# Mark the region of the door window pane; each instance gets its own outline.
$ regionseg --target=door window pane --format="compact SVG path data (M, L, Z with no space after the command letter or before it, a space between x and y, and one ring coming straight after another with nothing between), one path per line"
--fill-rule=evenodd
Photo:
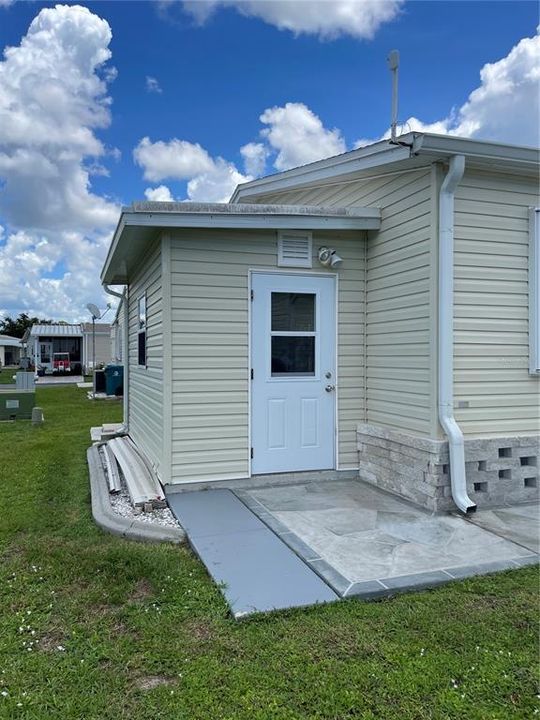
M272 292L272 331L290 331L311 332L315 331L315 295L304 293L292 293Z
M271 341L272 355L271 372L273 376L279 376L292 374L311 376L315 374L315 338L312 336L308 337L280 336L273 336Z

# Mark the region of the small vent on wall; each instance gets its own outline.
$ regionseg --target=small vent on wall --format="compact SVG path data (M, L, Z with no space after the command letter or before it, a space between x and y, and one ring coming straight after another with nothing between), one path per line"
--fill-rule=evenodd
M289 267L312 267L312 237L311 233L299 232L280 232L278 235L278 265Z

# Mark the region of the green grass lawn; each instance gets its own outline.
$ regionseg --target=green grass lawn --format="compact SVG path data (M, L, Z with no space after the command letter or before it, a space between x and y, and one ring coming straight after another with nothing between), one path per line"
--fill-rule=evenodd
M282 612L236 622L229 617L225 602L200 563L186 547L148 545L124 541L101 532L92 522L85 453L91 425L121 420L121 402L90 402L77 387L37 388L37 402L44 410L46 422L41 428L22 421L0 425L0 574L0 718L57 720L160 720L291 720L299 718L334 720L405 720L533 718L537 707L538 615L538 573L534 567L448 585L430 592L415 593L368 604L354 599L320 607Z

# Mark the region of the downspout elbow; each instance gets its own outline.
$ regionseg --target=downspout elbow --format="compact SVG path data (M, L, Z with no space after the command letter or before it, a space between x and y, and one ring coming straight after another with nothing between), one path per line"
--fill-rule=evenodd
M448 438L450 473L452 497L457 507L465 514L470 514L476 511L477 506L470 498L467 491L465 463L464 441L463 434L452 413L447 414L447 409L439 406L439 420Z
M104 283L102 285L105 292L110 295L114 296L121 299L123 298L123 293L121 293L112 289L111 288L108 284Z
M463 176L465 167L465 159L462 154L451 158L448 171L441 186L439 197L439 344L438 367L438 411L439 421L448 438L451 491L454 502L463 513L468 514L476 510L476 504L470 499L467 490L463 433L455 419L453 409L454 405L453 386L454 378L453 355L454 347L453 320L454 298L453 278L454 268L454 194Z

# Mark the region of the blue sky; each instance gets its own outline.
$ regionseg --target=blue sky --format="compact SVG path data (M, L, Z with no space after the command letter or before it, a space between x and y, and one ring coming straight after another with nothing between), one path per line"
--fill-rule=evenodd
M87 301L104 301L98 285L99 270L119 206L144 197L224 201L237 181L353 148L357 142L381 138L389 125L390 81L384 58L392 47L401 52L400 118L411 127L528 144L537 142L538 46L519 42L536 36L539 19L536 2L378 2L366 21L361 9L362 0L315 3L310 0L273 5L251 2L239 13L235 0L208 6L179 3L119 2L87 3L72 23L74 7L42 16L28 41L29 28L36 15L55 4L0 0L0 45L23 49L0 64L0 80L8 86L8 98L0 101L0 314L23 311L80 320ZM3 127L16 105L31 129L38 118L44 129L34 138ZM48 89L51 76L56 86L43 100L41 91L29 89L27 80L42 73L44 78L34 86ZM21 171L23 155L31 168L47 164L42 181ZM66 137L48 141L46 123L60 127ZM73 58L72 46L78 44L81 54L94 54L90 65ZM494 77L479 77L486 63L495 64ZM41 193L47 195L47 208L34 208ZM514 84L511 93L501 89L500 77ZM56 112L61 101L67 109L60 121ZM245 164L248 143L255 160ZM341 22L340 8L349 12L349 21ZM97 89L97 77L107 84ZM295 31L279 28L286 23ZM471 103L467 98L479 88Z

